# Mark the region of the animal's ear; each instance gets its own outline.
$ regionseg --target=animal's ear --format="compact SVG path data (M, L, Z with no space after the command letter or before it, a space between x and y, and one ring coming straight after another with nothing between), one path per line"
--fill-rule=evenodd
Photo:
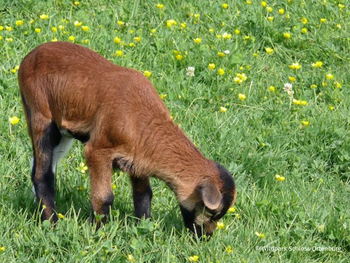
M222 196L219 190L215 184L212 179L207 179L201 183L200 186L200 193L205 206L210 209L213 210L217 209L220 205L222 200Z

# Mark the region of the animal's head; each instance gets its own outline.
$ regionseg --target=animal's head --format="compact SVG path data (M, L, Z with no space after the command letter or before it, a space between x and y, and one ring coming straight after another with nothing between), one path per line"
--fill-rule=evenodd
M236 186L232 175L220 164L216 163L219 174L215 181L209 177L205 178L201 182L197 184L196 188L190 198L180 203L180 207L184 220L185 226L195 233L198 237L202 237L204 235L210 237L215 229L218 221L224 216L229 208L234 204L236 197Z

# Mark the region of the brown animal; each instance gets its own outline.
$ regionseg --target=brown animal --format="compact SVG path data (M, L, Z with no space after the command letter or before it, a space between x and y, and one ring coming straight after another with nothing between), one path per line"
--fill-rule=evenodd
M98 54L82 46L64 42L42 44L33 50L24 58L18 73L21 96L34 153L31 176L37 198L43 206L42 218L57 221L55 209L54 176L56 164L68 150L74 137L85 144L85 154L90 173L92 208L97 214L107 215L115 197L111 189L113 168L118 168L130 175L133 191L134 211L137 218L149 217L152 194L149 178L151 176L164 180L175 193L179 202L185 225L199 236L212 234L218 221L235 201L235 184L232 176L223 166L205 158L172 120L167 109L149 80L137 71L115 65Z

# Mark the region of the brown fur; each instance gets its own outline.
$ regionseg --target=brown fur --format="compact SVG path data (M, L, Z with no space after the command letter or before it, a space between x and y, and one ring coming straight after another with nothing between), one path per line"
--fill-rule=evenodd
M166 107L149 80L137 71L115 65L93 51L78 45L62 42L44 44L36 48L25 57L19 69L19 84L24 106L29 108L26 116L36 158L38 162L33 180L39 180L43 171L40 162L46 163L50 157L38 148L38 144L46 127L53 121L59 129L69 130L72 134L88 134L89 138L85 146L85 153L91 179L92 199L93 210L101 214L105 213L102 208L105 201L111 195L112 171L113 164L128 173L133 178L148 181L149 176L154 176L167 182L174 191L180 203L188 209L193 209L202 197L196 190L202 181L208 179L221 193L225 184L220 178L220 172L214 162L205 158L172 120ZM47 214L54 213L54 207Z

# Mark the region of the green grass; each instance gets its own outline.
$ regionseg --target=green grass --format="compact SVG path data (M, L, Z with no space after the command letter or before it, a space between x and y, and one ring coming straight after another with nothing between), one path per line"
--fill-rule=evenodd
M102 262L126 262L130 261L141 262L189 262L191 256L198 256L198 262L347 262L350 255L350 214L349 210L350 190L350 90L350 28L349 1L267 1L267 6L273 8L272 13L258 1L228 1L228 10L222 7L223 1L185 1L163 0L164 9L157 9L158 1L81 1L77 6L71 1L4 0L0 4L0 155L0 262ZM83 145L77 142L58 167L56 182L58 212L64 216L55 227L38 220L36 214L38 206L31 191L30 169L31 149L17 84L17 67L28 52L38 45L53 39L68 41L70 36L75 36L74 42L91 48L116 64L152 72L151 79L176 121L206 156L223 164L234 174L238 189L236 210L223 217L224 228L217 229L210 242L197 242L184 227L175 196L161 181L152 180L154 194L151 219L135 224L132 204L130 183L126 174L116 172L114 179L116 197L108 223L96 232L90 223L89 176L81 172L80 163L84 162ZM282 87L287 83L293 83L294 99L308 102L304 106L292 101ZM312 251L316 248L341 248L341 252L327 251ZM195 67L195 77L186 76L186 69L190 66ZM20 117L19 124L11 125L7 119L14 116ZM86 32L73 24L77 21L90 28ZM238 73L246 75L241 84L235 82ZM323 66L315 69L311 64L321 60ZM301 69L290 69L291 63L300 63ZM178 23L167 28L167 22L171 18ZM284 181L277 181L275 174L285 177ZM208 63L215 63L215 70L208 69ZM224 32L231 34L231 38L223 39ZM273 54L266 53L266 48L273 48ZM23 25L17 26L16 20L23 20ZM120 43L114 43L114 37L120 37ZM46 13L49 17L44 20L39 17ZM194 38L201 38L201 43L194 43ZM239 99L239 93L246 95L244 100ZM122 57L117 56L116 51L122 51ZM223 76L218 74L220 68L224 70ZM283 33L291 33L289 40ZM219 57L217 52L223 52L224 57ZM297 81L291 82L290 77L295 77ZM279 15L281 7L286 11ZM179 61L175 55L183 55Z

